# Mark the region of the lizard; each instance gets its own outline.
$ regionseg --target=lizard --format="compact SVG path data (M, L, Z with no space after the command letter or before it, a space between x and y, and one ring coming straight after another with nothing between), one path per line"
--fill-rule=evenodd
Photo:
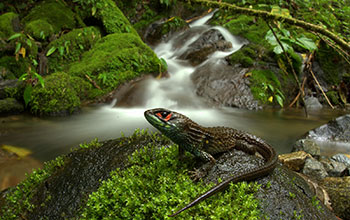
M162 108L156 108L145 111L144 115L147 121L167 137L179 146L179 156L183 156L185 150L204 161L215 164L215 158L212 156L218 153L226 152L234 148L249 154L259 153L265 160L264 165L253 169L248 172L240 174L236 176L232 176L220 183L219 183L181 209L168 217L172 217L193 206L207 198L226 188L231 182L236 183L242 181L250 181L267 175L273 171L276 166L278 161L278 157L274 149L262 139L252 134L228 127L205 127L200 125L188 118L188 117L177 112Z

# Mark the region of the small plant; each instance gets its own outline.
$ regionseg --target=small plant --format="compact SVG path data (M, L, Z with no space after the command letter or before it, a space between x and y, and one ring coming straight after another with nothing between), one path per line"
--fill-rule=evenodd
M44 80L42 77L42 76L35 72L31 71L31 68L29 68L28 72L19 77L19 81L25 81L26 86L25 87L23 95L23 98L25 102L26 107L31 100L32 98L33 85L34 86L39 82L42 87L44 87Z

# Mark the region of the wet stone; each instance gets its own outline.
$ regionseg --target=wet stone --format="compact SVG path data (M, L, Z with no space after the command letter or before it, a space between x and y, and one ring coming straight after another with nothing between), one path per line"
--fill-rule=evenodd
M287 154L279 155L279 159L285 166L294 171L300 171L303 167L305 163L306 158L312 157L311 156L311 155L303 151L296 151L298 152L294 152Z
M326 159L324 159L320 161L323 165L329 176L333 177L337 177L346 176L348 175L348 170L345 164L332 160Z
M303 167L302 173L316 179L322 179L328 176L326 169L324 168L322 163L317 160L313 158L307 158L305 162L304 169Z
M349 168L350 168L350 157L344 154L335 154L337 155L333 155L331 158L332 160L342 163Z
M319 158L321 153L320 152L320 148L313 140L309 139L301 139L297 141L293 147L293 150L291 151L304 151L309 154L316 158Z

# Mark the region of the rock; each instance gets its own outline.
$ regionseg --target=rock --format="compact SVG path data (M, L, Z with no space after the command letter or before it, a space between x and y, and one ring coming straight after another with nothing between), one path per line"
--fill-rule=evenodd
M326 124L312 130L308 132L305 136L306 138L311 139L315 139L323 141L335 141L346 142L350 142L350 114L349 114L342 116L330 121Z
M48 176L35 183L31 189L27 187L23 198L17 195L18 203L31 206L19 206L19 210L10 210L9 215L29 219L39 219L43 218L54 219L66 218L71 219L79 218L82 210L85 206L89 195L97 190L104 180L109 180L111 171L118 169L122 170L127 169L129 165L128 158L135 150L142 149L146 146L164 147L170 144L169 140L163 138L159 135L140 135L127 138L121 138L100 143L95 142L88 147L82 147L55 161L50 163L52 168ZM314 204L315 195L304 180L293 172L280 165L269 175L256 181L262 185L254 195L261 202L259 208L264 216L268 219L292 219L298 217L305 219L325 219L336 220L335 215L322 204ZM216 182L218 178L224 179L230 176L249 171L264 163L264 159L250 155L234 149L218 156L216 164L212 167L203 180L205 182ZM8 207L9 200L4 200L5 197L13 195L15 189L0 193L0 207ZM198 168L207 165L200 162ZM139 167L143 169L140 163Z
M306 158L310 158L311 156L311 155L303 151L299 151L295 152L291 152L293 153L279 155L279 161L283 163L285 166L291 170L296 171L301 171L304 166Z
M328 177L324 179L323 178L322 183L323 187L327 190L331 199L332 207L334 211L334 213L342 219L350 219L350 177Z
M162 40L167 41L169 37L176 33L177 32L183 31L189 28L189 26L184 20L179 17L176 16L171 19L165 20L160 20L153 23L147 28L143 37L145 41L146 42L150 45L155 45L161 42Z
M191 76L195 89L196 94L200 96L205 98L209 103L213 103L215 105L222 106L235 107L253 110L261 108L258 103L254 98L249 87L249 79L246 78L245 75L249 70L244 68L235 68L231 66L226 65L208 62L203 65L196 69L196 70Z
M21 31L20 30L19 25L19 16L16 14L12 12L7 12L9 13L5 13L0 16L0 38L8 39L6 38L8 38L17 32Z
M307 139L301 139L297 141L293 147L292 151L304 151L309 154L316 158L319 158L321 154L320 152L320 148L313 140Z
M22 104L15 99L13 98L8 98L0 100L0 115L18 114L24 111L24 107L23 104Z
M188 48L184 53L179 56L180 59L189 60L190 63L194 66L195 66L201 63L206 60L207 60L208 56L216 51L226 51L231 48L232 48L232 44L230 42L226 41L222 34L218 30L214 29L211 29L201 34L199 38L188 46Z
M305 98L305 104L307 109L310 110L318 110L322 109L322 105L316 97L309 96Z
M323 166L322 163L317 160L313 158L307 158L305 162L305 164L302 170L302 173L316 179L322 179L328 176L327 172Z
M331 158L332 160L342 163L349 168L350 168L350 156L348 156L344 154L335 154L337 155L333 155Z
M321 159L320 161L323 165L325 169L330 177L339 177L348 175L348 170L345 164L333 160L325 159Z

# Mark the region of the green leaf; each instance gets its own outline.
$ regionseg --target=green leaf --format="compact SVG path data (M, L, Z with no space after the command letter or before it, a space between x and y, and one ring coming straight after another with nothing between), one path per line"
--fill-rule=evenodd
M168 67L168 66L165 59L164 58L160 58L160 61L164 67L165 66L167 69Z
M92 15L93 17L96 13L97 9L94 5L91 10L92 10Z
M47 51L46 56L49 56L56 51L57 47L53 46L48 50L48 53Z
M34 75L39 81L42 87L44 87L44 80L40 74L36 73L34 73Z
M21 75L18 80L21 81L27 80L26 79L28 75L29 74L25 73Z
M270 84L267 85L272 92L274 92L274 87Z
M37 60L33 59L32 61L34 66L37 66L38 64Z
M25 88L23 96L25 103L26 107L28 104L31 100L32 95L31 97L32 91L33 89L31 84L28 84Z
M16 33L14 34L7 39L7 41L9 41L17 38L21 36L21 33Z
M278 104L282 107L283 107L283 100L281 96L279 95L275 95L275 98Z
M21 43L16 43L15 55L16 54L19 52L19 51L21 47Z
M58 49L60 56L63 56L64 54L64 49L66 49L62 46L59 46Z
M26 39L28 40L26 42L29 47L32 47L32 43L30 39Z
M306 37L302 36L304 37L297 38L296 41L297 39L296 43L300 46L310 51L316 50L317 48L316 44L312 41L313 40Z

